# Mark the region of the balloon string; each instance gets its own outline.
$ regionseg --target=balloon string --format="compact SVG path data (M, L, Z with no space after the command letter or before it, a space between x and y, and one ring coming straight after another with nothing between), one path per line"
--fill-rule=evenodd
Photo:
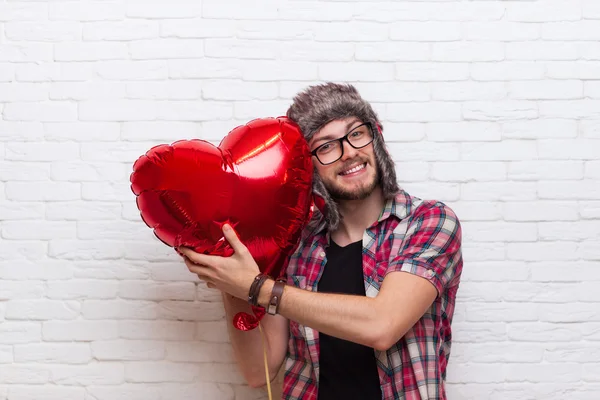
M261 325L260 321L258 326L261 334L263 346L263 354L264 364L268 394L268 400L272 400L269 371L268 364L266 348L266 340L264 332L262 328L262 323Z

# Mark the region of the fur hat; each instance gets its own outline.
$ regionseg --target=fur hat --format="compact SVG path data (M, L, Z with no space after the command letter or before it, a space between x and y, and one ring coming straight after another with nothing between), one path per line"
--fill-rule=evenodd
M395 196L400 190L397 182L394 162L386 149L382 134L383 129L375 112L369 103L362 98L355 87L349 84L339 84L330 82L309 87L295 96L292 104L287 111L286 116L297 124L308 142L323 126L332 121L352 117L358 117L363 123L370 122L372 127L377 130L374 134L373 146L381 187L386 200ZM313 182L313 193L321 197L325 204L322 211L326 219L330 231L337 229L340 221L340 214L337 204L328 192L317 172L315 171Z

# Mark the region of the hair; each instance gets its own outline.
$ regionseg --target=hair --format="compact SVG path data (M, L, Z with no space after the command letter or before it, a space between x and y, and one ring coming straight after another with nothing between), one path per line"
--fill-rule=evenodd
M369 103L362 98L355 87L350 84L326 83L310 86L296 95L287 111L286 116L298 125L307 142L324 126L331 121L354 117L358 118L364 123L369 122L374 130L373 146L380 184L385 200L392 198L400 191L396 176L395 165L385 146L383 135L383 128L375 112ZM331 196L317 172L315 170L313 178L313 194L320 196L324 201L325 205L322 212L327 222L329 231L337 230L341 218L337 204Z

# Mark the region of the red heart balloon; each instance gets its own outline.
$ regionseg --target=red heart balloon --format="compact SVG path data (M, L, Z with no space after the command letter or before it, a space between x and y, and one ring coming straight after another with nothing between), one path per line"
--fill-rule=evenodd
M301 232L311 216L313 167L308 147L298 126L285 117L256 119L234 129L216 147L204 140L184 140L153 147L134 163L130 181L142 219L162 242L173 247L189 247L200 253L224 256L232 255L233 250L224 238L221 228L224 223L231 224L256 261L261 271L275 278L281 276L287 259L297 245ZM236 315L236 326L244 330L253 329L259 321ZM254 309L260 320L263 309Z

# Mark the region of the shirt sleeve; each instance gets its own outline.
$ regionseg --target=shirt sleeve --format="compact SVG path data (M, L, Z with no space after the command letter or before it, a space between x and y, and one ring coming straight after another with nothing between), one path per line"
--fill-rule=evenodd
M462 236L460 222L452 209L440 202L425 202L418 207L409 225L406 233L397 253L392 255L386 274L395 271L408 272L429 280L435 287L440 295L448 287L457 285L462 271L462 253L461 246Z

